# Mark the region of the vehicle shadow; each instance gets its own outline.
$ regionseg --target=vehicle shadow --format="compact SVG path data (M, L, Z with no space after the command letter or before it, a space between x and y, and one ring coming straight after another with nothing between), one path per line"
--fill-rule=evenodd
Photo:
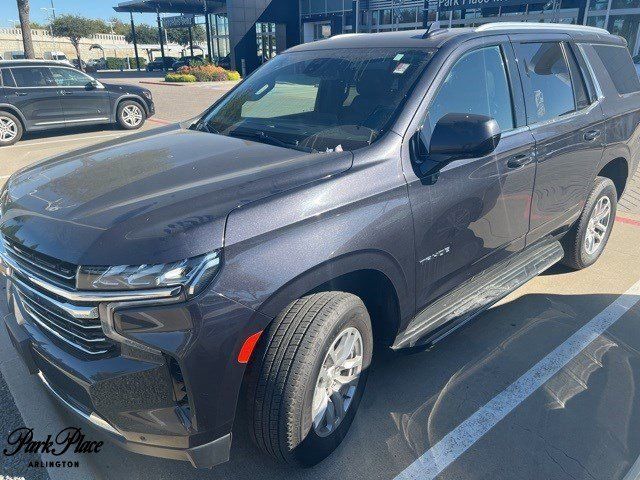
M351 430L342 444L329 459L310 469L298 470L277 464L258 451L251 443L244 420L240 414L235 429L230 462L208 470L195 470L188 464L125 453L113 445L105 444L103 454L94 456L95 466L108 478L248 479L285 476L289 478L393 478L448 433L507 387L595 316L618 298L616 294L575 295L528 294L493 308L428 351L405 353L380 350L374 358L366 391ZM640 314L636 309L629 312L635 321L620 321L596 340L487 435L492 440L485 445L484 455L474 448L467 453L472 466L460 460L449 467L442 478L458 479L519 478L535 479L568 478L559 468L599 469L603 478L621 478L640 451L640 404L635 397L635 385L640 384L640 332L637 326ZM571 453L576 462L556 453L549 445L555 443L577 449ZM612 410L599 403L616 397L616 408Z
M51 139L54 137L60 137L64 139L65 136L87 133L103 132L110 131L126 133L127 131L119 128L114 124L103 124L99 125L93 125L79 126L31 132L25 132L21 141L30 140L47 139ZM20 143L15 144L20 146Z

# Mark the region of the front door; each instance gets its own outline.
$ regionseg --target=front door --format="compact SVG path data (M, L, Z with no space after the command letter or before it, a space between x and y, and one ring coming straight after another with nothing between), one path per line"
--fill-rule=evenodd
M508 68L508 64L513 62L513 53L508 42L479 47L463 53L450 69L429 105L422 129L429 136L439 119L449 113L470 113L488 115L497 120L503 135L493 154L478 158L459 159L442 166L434 176L421 177L419 165L408 177L409 193L414 221L416 257L416 305L419 311L433 300L494 263L523 248L525 236L529 227L529 211L535 173L534 140L527 127L519 124L525 120L515 113L514 102L522 102L521 90L513 91L515 67Z
M48 68L39 66L21 66L8 69L11 73L11 78L5 82L5 91L8 102L18 108L25 118L27 129L64 126L65 119L60 100L53 78Z
M99 83L96 88L92 83L94 79L75 69L64 67L49 67L55 83L59 88L58 92L64 113L66 126L86 124L108 122L110 118L110 107L109 94Z
M559 229L566 228L579 214L587 197L594 168L602 158L604 135L603 114L599 102L589 92L573 49L566 42L557 41L522 41L514 43L525 91L528 121L536 142L537 158L536 176L531 213L531 231L528 237L529 244Z

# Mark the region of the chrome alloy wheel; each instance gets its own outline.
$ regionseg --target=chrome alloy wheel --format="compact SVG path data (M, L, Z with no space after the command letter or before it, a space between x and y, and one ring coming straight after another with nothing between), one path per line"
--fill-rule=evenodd
M141 123L143 119L143 115L140 107L133 105L128 105L123 108L122 115L122 119L128 126L135 127Z
M15 139L18 134L18 127L16 123L12 119L8 117L0 116L0 142L8 143Z
M587 229L584 242L585 250L588 255L593 255L602 245L610 224L611 216L611 203L608 196L602 196L597 202L593 210L587 226Z
M360 333L355 327L349 327L342 331L332 343L324 359L317 379L312 402L312 419L315 432L319 437L326 437L333 432L344 418L355 394L362 369L363 361L363 341Z

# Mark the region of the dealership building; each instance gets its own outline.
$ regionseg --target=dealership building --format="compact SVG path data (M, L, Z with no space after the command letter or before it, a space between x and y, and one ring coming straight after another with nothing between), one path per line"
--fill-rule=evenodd
M159 29L203 24L207 32L207 42L210 54L213 59L230 55L232 67L246 74L278 53L296 44L309 42L343 33L396 31L425 28L435 21L443 28L473 26L488 22L509 21L546 22L580 24L602 27L626 39L632 55L637 55L640 48L640 0L551 0L540 2L521 0L128 0L113 7L119 12L155 14Z

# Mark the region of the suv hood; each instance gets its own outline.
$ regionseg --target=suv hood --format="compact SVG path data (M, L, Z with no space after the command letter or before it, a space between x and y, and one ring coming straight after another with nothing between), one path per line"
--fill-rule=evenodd
M352 165L351 152L312 154L240 139L189 130L173 125L61 155L18 172L9 179L4 195L0 229L3 235L39 252L70 263L86 265L107 265L165 263L201 254L223 246L226 217L235 207L347 170Z

